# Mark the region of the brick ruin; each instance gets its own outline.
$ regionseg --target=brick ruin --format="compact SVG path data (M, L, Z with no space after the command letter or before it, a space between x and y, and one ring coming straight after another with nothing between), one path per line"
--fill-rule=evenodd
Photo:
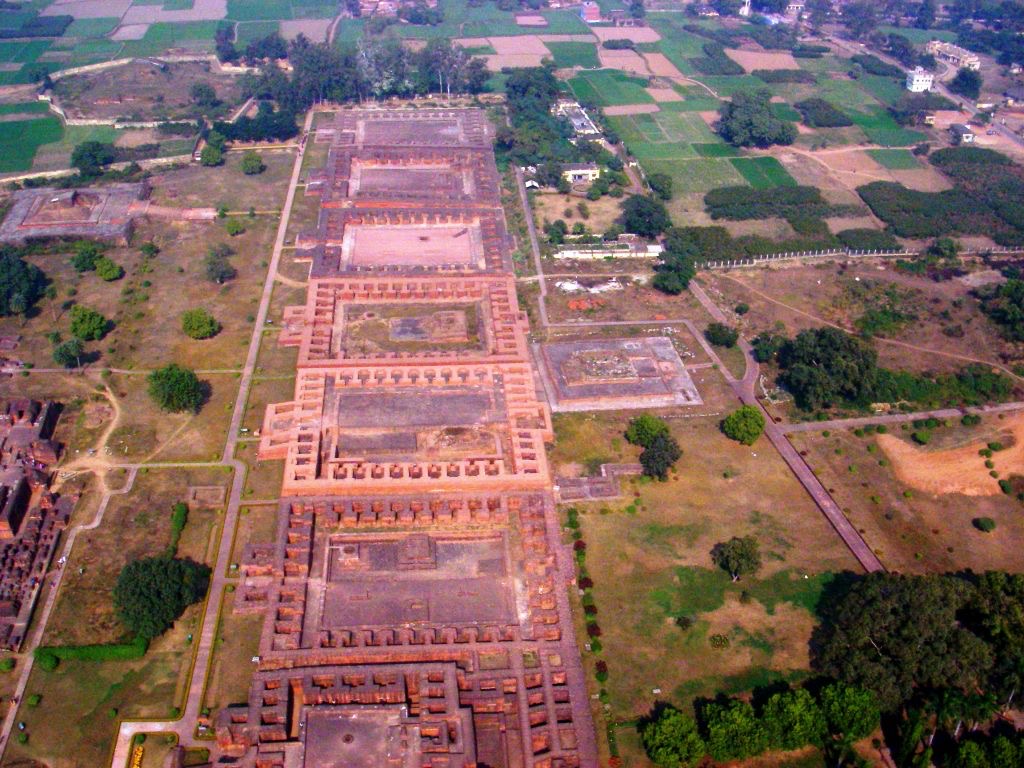
M561 542L544 442L552 438L549 410L537 391L526 338L528 323L517 302L489 126L480 110L347 110L320 136L332 142L327 169L312 176L306 193L322 195L318 227L296 243L312 264L306 304L287 309L279 343L299 347L294 399L268 406L260 438L259 457L286 462L276 541L246 546L234 610L265 614L257 667L248 702L219 712L215 728L220 751L254 768L392 766L405 768L589 768L597 764L594 728L567 595L574 573L570 551Z
M59 446L52 438L60 407L54 402L42 403L28 399L16 399L0 405L0 649L18 651L22 646L34 606L60 537L69 520L77 499L73 496L60 496L49 491L51 476L50 469L59 459Z
M62 190L54 188L36 188L17 190L12 196L12 205L0 227L0 242L20 243L32 238L63 237L85 237L127 244L138 205L143 202L148 192L143 183L120 183L106 186L79 190Z

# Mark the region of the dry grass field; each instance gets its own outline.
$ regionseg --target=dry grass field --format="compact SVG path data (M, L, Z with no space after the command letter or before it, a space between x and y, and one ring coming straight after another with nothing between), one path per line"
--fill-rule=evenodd
M596 201L591 201L581 197L551 193L536 193L531 196L531 205L538 228L543 227L544 223L562 219L571 227L576 223L582 222L592 233L603 233L621 217L621 201L626 198L615 199L605 196ZM579 209L581 203L588 212L588 217L583 217ZM542 232L538 231L538 235L542 237Z
M933 438L927 447L915 446L909 436L914 428L891 428L887 434L858 436L852 432L804 433L792 436L793 445L803 452L813 469L888 569L906 572L941 572L966 568L1018 570L1024 535L1020 501L1000 493L996 479L987 476L988 469L976 449L995 439L1009 446L1020 429L1020 418L987 416L979 427L962 427L958 422L932 431ZM1003 478L1020 470L1019 447L994 453L992 461ZM961 492L974 490L967 480L984 476L995 492L974 496ZM991 517L998 525L993 533L983 533L971 523L977 517ZM958 489L936 486L934 478L939 469L962 486ZM959 460L949 463L951 455Z

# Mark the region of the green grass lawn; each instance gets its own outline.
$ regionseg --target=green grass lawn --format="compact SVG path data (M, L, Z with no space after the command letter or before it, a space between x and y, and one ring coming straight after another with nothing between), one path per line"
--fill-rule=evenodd
M652 16L649 23L663 38L655 45L683 74L692 75L695 71L689 60L703 55L703 44L705 39L683 29L683 25L688 21L662 14L656 16Z
M739 156L739 150L725 143L696 143L691 146L700 157L712 158L735 157Z
M933 39L938 39L947 42L955 42L957 37L956 31L934 29L926 30L914 28L908 28L888 26L879 27L879 31L886 35L891 34L897 34L907 38L914 45L923 45Z
M31 168L38 148L42 145L59 141L62 135L62 125L56 117L46 117L41 119L0 122L0 171L4 173L26 171Z
M802 119L800 113L789 104L776 102L771 105L773 114L779 119L791 122L798 122Z
M910 170L917 169L921 167L918 161L910 151L903 149L876 149L867 151L874 160L884 167L891 170Z
M292 19L291 4L289 0L262 0L255 2L248 0L228 0L227 9L227 18L236 21L254 21Z
M644 78L632 77L618 70L599 70L582 72L568 82L577 98L604 106L653 103L653 99L644 89L646 82Z
M11 104L0 104L0 115L16 114L37 113L43 114L48 113L49 109L46 102L36 101L30 102L22 102Z
M925 140L926 136L922 133L901 127L883 107L874 106L867 112L861 112L850 110L848 114L856 126L860 128L871 142L882 147L906 147Z
M279 21L248 21L246 22L239 22L236 28L236 45L243 47L254 41L273 33L279 30Z
M553 55L556 66L560 68L579 67L595 69L600 66L596 47L593 43L577 42L550 42L545 44Z
M341 46L356 42L362 35L363 27L365 23L363 19L343 19L337 26L335 34L335 44Z
M54 138L48 139L47 143L37 149L32 167L36 171L61 169L69 167L70 155L77 144L88 141L114 142L120 134L117 129L110 126L69 126L57 132Z
M766 189L781 186L796 186L796 182L775 157L752 157L750 158L734 158L730 161L734 167L754 189Z
M679 158L675 159L651 159L642 163L648 173L665 173L673 177L673 190L674 194L704 193L718 187L744 184L744 180L728 159L722 158L696 158L690 159Z

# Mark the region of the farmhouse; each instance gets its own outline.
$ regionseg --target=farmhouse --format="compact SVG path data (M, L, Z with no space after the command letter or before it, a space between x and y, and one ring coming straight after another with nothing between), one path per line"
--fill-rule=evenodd
M600 136L601 132L582 106L577 102L570 99L558 99L552 109L555 114L566 118L571 122L576 137L593 137Z
M932 39L926 46L927 52L939 58L949 62L959 67L976 71L980 70L980 59L977 54L954 44Z
M600 7L597 3L590 0L586 0L580 7L580 16L586 23L597 23L602 20Z
M915 93L930 91L933 85L934 77L932 73L921 67L916 67L907 73L905 85L906 90Z
M600 177L600 166L590 163L562 164L562 176L571 183L587 183L595 181Z
M958 123L950 126L949 130L954 143L959 144L966 144L973 143L975 138L975 134L967 125Z

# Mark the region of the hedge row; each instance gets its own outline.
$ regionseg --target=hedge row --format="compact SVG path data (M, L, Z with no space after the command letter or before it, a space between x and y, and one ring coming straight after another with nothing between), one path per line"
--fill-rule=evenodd
M727 186L708 191L703 200L710 216L715 219L745 220L797 216L823 217L832 214L835 207L825 201L818 188L807 186L777 187L765 189L756 189L746 186Z
M870 54L858 54L851 57L854 62L858 64L869 74L880 76L902 78L904 72L897 66L888 64L875 56Z
M33 655L44 669L52 669L56 667L59 660L77 660L101 662L106 661L121 661L138 659L144 656L148 648L148 641L140 637L128 643L112 644L100 644L69 646L40 646L36 648Z
M795 83L814 84L817 80L815 75L811 72L798 69L766 70L758 69L751 72L752 75L767 83Z

